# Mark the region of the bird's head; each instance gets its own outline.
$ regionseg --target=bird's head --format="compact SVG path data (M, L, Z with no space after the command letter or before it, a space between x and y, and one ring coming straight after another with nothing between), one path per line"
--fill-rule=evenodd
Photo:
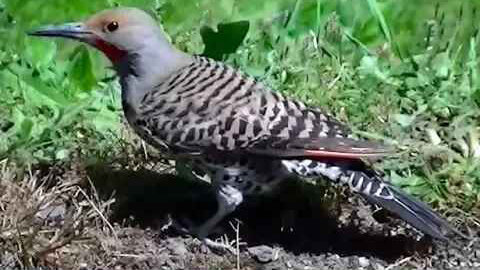
M148 14L140 9L132 8L116 8L102 11L92 16L85 21L81 22L69 23L61 25L47 26L29 32L29 35L51 37L60 37L72 39L87 43L103 52L114 64L127 55L141 50L151 40L161 40L167 43L165 36L158 26L155 20Z

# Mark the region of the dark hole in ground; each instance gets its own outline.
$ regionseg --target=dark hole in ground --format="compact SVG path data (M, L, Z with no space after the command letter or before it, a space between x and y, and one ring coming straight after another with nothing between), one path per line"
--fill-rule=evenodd
M363 232L355 226L341 224L331 209L331 203L321 198L322 191L316 186L299 181L290 181L274 194L248 199L240 208L223 222L220 227L230 234L231 240L234 235L228 221L241 220L241 238L251 246L264 244L272 246L278 245L295 254L303 253L320 254L328 252L345 256L355 255L376 257L388 261L392 261L415 252L425 253L425 244L405 235L387 236L377 232ZM201 181L191 181L167 174L160 174L149 171L114 170L106 166L97 166L89 169L89 176L102 197L111 197L112 192L116 199L112 217L113 221L120 223L133 217L131 222L142 227L158 228L169 213L174 218L188 217L197 222L204 220L216 211L215 197L208 184Z

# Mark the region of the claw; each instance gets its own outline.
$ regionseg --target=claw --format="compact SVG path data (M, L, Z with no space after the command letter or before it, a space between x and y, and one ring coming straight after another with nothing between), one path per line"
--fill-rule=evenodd
M228 241L223 241L223 237L221 241L214 241L208 238L204 238L203 240L202 238L202 244L203 244L209 248L216 251L222 251L222 252L226 251L234 255L237 255L238 251L234 248L234 240L233 243L229 243Z
M239 252L235 248L236 244L236 240L229 241L228 237L226 235L221 237L217 240L213 240L203 235L201 228L201 226L195 226L191 220L187 218L182 218L180 222L175 219L171 218L170 221L170 226L178 232L182 234L186 234L191 235L198 238L205 247L211 250L219 252L228 252L235 255Z
M185 225L187 226L182 225L181 222L180 222L175 219L171 218L170 225L173 228L179 233L186 234L195 235L194 231L195 229L194 225L193 227L193 222L191 222L191 220L186 218L182 218L183 223L187 224Z

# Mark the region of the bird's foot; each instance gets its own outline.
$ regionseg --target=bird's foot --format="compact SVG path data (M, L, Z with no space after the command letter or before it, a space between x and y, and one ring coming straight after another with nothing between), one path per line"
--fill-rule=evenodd
M173 228L179 233L191 235L196 237L200 239L205 237L203 237L213 233L218 234L223 234L224 230L222 228L218 227L213 228L211 231L206 231L204 226L200 225L196 225L190 218L185 217L181 217L178 219L173 219L172 217L170 222L172 227Z
M211 238L207 237L208 233L204 231L202 226L196 226L190 219L186 218L182 218L180 222L171 218L171 225L174 229L180 233L185 234L191 235L195 237L201 241L202 245L202 249L205 248L213 251L222 253L227 252L233 254L239 253L238 248L241 243L237 244L237 240L231 240L225 235L217 239L213 240Z
M181 218L182 221L180 223L177 219L173 219L171 216L170 219L170 225L173 229L179 233L184 234L195 235L195 229L196 227L194 226L192 221L188 218Z
M239 251L236 247L236 242L235 240L229 241L227 237L223 236L217 240L212 240L209 238L205 238L201 239L203 245L213 251L225 253L226 252L230 253L235 255L239 253Z

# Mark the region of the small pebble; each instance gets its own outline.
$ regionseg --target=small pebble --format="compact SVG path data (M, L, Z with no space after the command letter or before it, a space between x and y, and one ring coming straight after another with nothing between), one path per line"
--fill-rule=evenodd
M377 270L385 270L385 267L382 265L378 263L374 263L373 266L374 269Z
M339 260L340 258L341 257L337 254L333 254L330 258L334 260Z
M50 221L54 221L63 220L66 214L67 210L65 205L63 204L57 204L55 205L51 205L42 209L41 209L36 213L36 217L40 219Z
M364 257L359 257L358 260L360 267L363 267L364 268L369 266L370 264L369 259L368 259Z
M259 245L261 246L256 246L248 248L247 250L251 255L254 259L261 263L266 263L270 262L274 260L275 254L274 249L268 246L264 245Z
M177 239L173 238L167 240L168 244L167 246L168 248L172 253L174 255L183 257L184 256L188 253L188 250L183 242Z
M302 261L303 265L307 266L312 265L312 262L310 260L304 259Z

